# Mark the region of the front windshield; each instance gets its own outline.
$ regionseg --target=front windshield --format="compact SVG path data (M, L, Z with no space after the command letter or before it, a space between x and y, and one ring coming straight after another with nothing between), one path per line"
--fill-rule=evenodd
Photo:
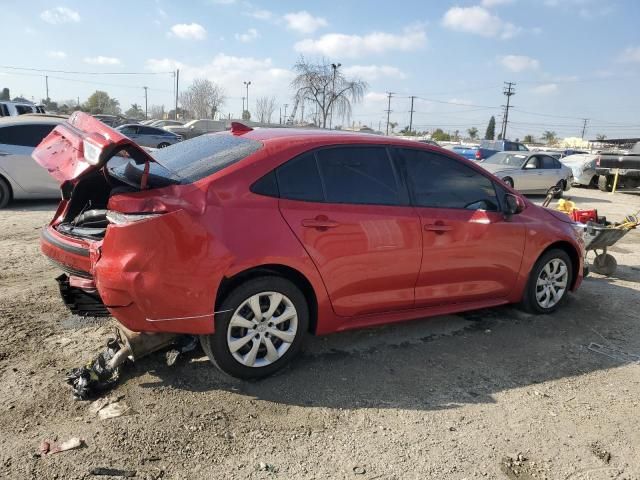
M497 153L485 160L485 163L503 165L516 168L521 168L527 159L527 155L505 152L500 152L502 153Z

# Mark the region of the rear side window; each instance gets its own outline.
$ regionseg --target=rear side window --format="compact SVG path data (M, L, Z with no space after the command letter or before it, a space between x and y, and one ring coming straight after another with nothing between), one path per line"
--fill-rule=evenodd
M387 151L385 147L351 147L349 148L333 148L320 150L316 152L319 168L323 182L327 202L332 203L396 205L402 204L398 182Z
M0 143L5 144L31 147L35 147L53 130L56 125L48 124L40 124L36 125L16 125L0 128Z
M181 183L191 183L211 175L225 168L238 162L259 150L262 146L261 142L228 134L219 134L217 135L205 135L161 149L155 150L151 154L157 162L174 174L181 178Z
M559 168L556 164L557 161L553 158L549 156L543 156L541 157L542 167L544 169L554 169Z
M320 202L324 201L324 196L320 177L314 153L310 152L302 155L289 161L278 168L276 172L279 191L282 198L305 201Z
M496 211L500 209L493 184L490 179L462 163L438 154L410 149L396 149L397 155L404 169L406 178L411 192L414 205L422 207L466 209Z

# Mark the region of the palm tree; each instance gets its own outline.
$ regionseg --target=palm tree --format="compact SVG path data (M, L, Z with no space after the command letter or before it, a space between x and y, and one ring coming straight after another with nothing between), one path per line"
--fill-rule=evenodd
M596 136L596 140L600 141L604 141L605 140L607 136L604 134L597 134Z
M477 138L478 134L478 130L476 127L472 127L468 129L467 132L471 140L475 140Z
M557 136L556 132L547 130L543 133L542 137L546 142L548 144L553 144L557 141Z

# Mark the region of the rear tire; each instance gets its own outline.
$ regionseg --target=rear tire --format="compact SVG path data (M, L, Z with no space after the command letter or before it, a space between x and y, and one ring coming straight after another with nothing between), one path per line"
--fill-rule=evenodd
M10 201L12 196L10 187L8 183L0 176L0 209L4 208L8 205Z
M299 353L305 335L308 330L309 320L308 305L302 292L289 280L276 276L265 276L248 280L231 291L223 301L218 309L221 313L215 316L215 334L200 336L201 345L211 362L224 373L240 379L256 379L268 376L281 369Z
M600 175L598 178L598 187L600 191L607 192L611 192L613 188L613 184L609 182L612 180L612 177L604 175Z
M157 147L158 148L164 148L170 146L170 144L166 142L164 142L160 143Z
M566 184L564 180L560 180L557 184L556 186L560 189L558 193L554 194L553 197L555 199L559 199L563 197L563 194L566 187Z
M572 283L573 269L572 262L569 256L564 250L552 249L542 255L535 264L531 271L521 305L527 312L538 314L545 314L552 313L566 300L567 294Z

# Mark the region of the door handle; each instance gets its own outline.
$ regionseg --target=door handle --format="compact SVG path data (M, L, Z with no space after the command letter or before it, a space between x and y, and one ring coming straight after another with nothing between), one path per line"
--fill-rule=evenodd
M320 229L321 230L325 230L329 228L333 228L339 226L339 223L331 220L327 217L323 215L320 215L312 219L302 219L301 223L303 227Z
M441 222L437 222L433 224L425 224L424 226L424 230L427 231L432 231L438 234L439 234L443 233L447 231L452 231L453 227L449 225L445 225L445 224Z

